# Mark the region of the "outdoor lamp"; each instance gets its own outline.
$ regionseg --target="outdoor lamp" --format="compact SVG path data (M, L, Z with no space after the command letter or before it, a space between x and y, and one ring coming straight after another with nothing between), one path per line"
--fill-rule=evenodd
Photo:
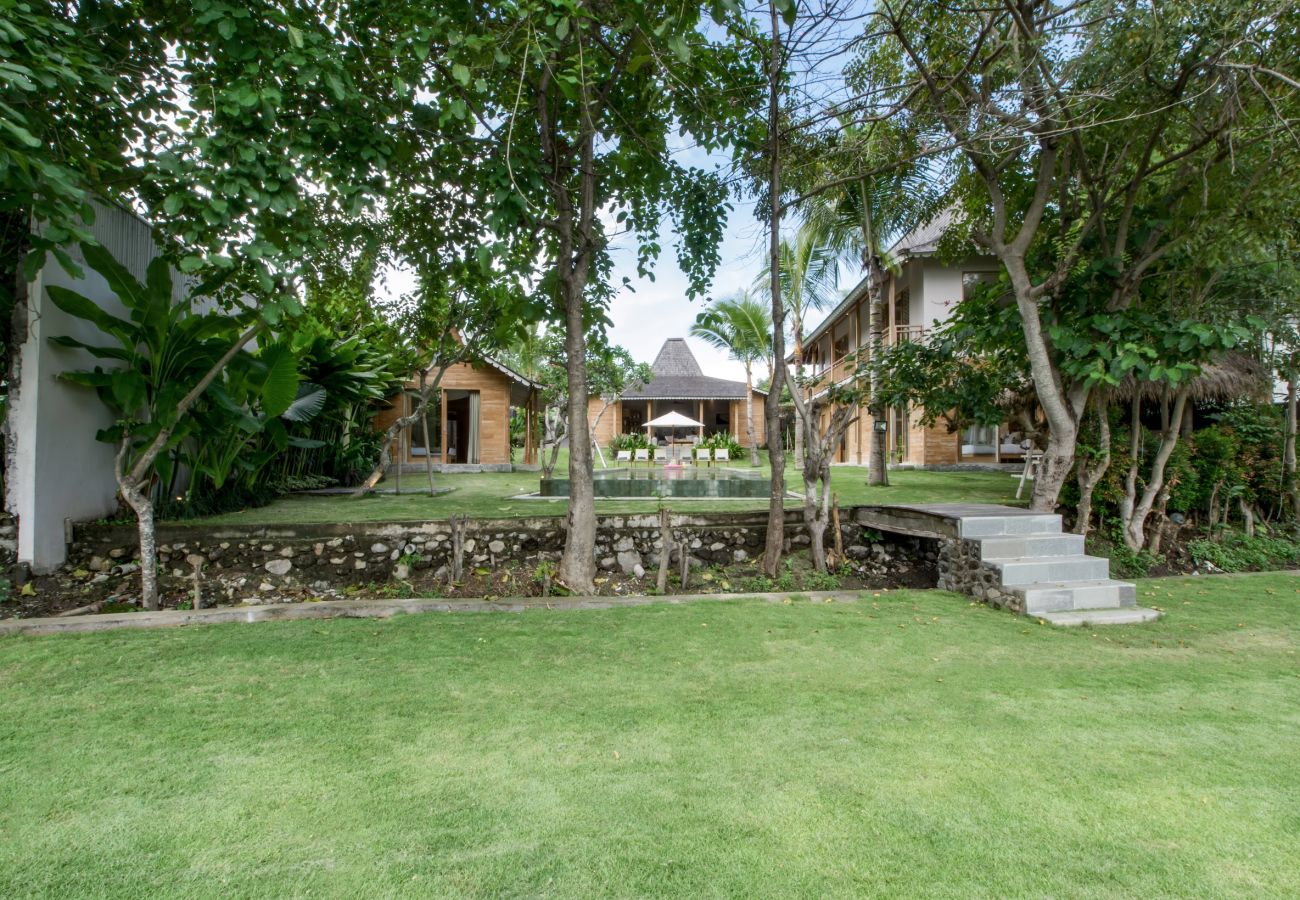
M877 432L883 433L888 431L888 424L886 420L877 420L873 422L873 430Z

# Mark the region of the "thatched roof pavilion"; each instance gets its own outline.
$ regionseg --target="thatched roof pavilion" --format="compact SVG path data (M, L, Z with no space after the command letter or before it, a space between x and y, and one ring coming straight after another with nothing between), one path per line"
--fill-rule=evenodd
M1272 381L1269 368L1257 358L1237 351L1230 351L1201 367L1201 372L1189 382L1188 398L1193 404L1218 403L1240 400L1265 401L1271 396ZM1141 399L1153 402L1169 397L1173 394L1166 385L1143 381L1140 385ZM1131 401L1138 383L1131 375L1112 389L1112 398L1121 401Z

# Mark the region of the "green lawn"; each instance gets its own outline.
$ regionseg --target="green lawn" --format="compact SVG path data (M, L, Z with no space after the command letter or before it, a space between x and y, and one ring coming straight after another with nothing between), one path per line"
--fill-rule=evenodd
M408 616L386 621L311 621L0 640L0 896L807 896L1300 896L1300 577L1272 575L1142 582L1139 599L1169 611L1155 624L1095 631L1050 629L940 592L895 592L845 605L740 601L585 612Z
M454 490L434 497L417 493L428 481L422 473L403 475L403 495L377 494L356 501L341 495L284 498L266 506L208 518L180 521L198 523L282 524L308 522L350 522L440 519L458 513L487 518L564 515L565 501L509 500L513 496L538 490L539 474L534 472L435 475L436 485ZM836 466L831 479L843 505L939 502L1014 503L1017 480L1007 473L899 470L890 473L890 488L869 488L866 484L867 471L864 467ZM682 511L744 510L767 509L767 500L680 500L671 505ZM654 512L658 507L657 500L629 501L607 500L596 503L599 513ZM562 454L556 476L563 476L567 460ZM787 468L787 478L796 477L792 465ZM390 488L394 483L391 478L380 486ZM789 481L790 486L802 488L801 482ZM787 505L794 508L800 501L788 500Z

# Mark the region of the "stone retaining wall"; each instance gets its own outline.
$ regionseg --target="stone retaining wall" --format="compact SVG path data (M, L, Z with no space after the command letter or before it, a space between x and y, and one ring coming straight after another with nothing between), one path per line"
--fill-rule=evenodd
M939 540L937 560L938 570L937 588L966 594L998 608L1004 608L1017 613L1023 612L1023 598L1003 589L1000 572L984 564L981 554L981 545L980 541L955 538L944 538Z
M157 533L163 588L179 589L191 581L196 565L201 571L205 587L229 598L270 594L288 586L323 591L396 578L404 581L417 571L429 570L437 577L450 565L452 550L451 526L447 521L251 526L162 524ZM498 571L509 566L527 577L545 562L558 562L564 546L564 520L557 516L467 521L464 542L466 567ZM760 557L766 540L767 513L763 512L682 514L673 516L675 539L685 546L693 567L739 564ZM638 577L657 570L660 541L657 515L623 515L598 518L596 557L600 570ZM68 566L96 583L135 573L138 542L134 526L75 525ZM916 540L904 538L867 540L867 531L854 524L841 528L846 555L857 563L885 570L898 556L917 557ZM810 541L798 510L786 512L786 551L807 546Z
M17 562L17 522L15 517L7 513L0 513L0 573L5 572Z

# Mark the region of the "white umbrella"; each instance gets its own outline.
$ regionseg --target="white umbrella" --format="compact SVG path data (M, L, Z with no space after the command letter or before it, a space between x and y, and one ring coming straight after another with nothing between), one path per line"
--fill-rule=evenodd
M643 427L701 427L704 423L700 422L674 411L651 420L645 423Z
M673 431L673 442L675 445L675 431L677 427L702 427L703 423L690 418L677 412L673 411L660 416L645 423L644 427L650 428L659 427L671 427Z

